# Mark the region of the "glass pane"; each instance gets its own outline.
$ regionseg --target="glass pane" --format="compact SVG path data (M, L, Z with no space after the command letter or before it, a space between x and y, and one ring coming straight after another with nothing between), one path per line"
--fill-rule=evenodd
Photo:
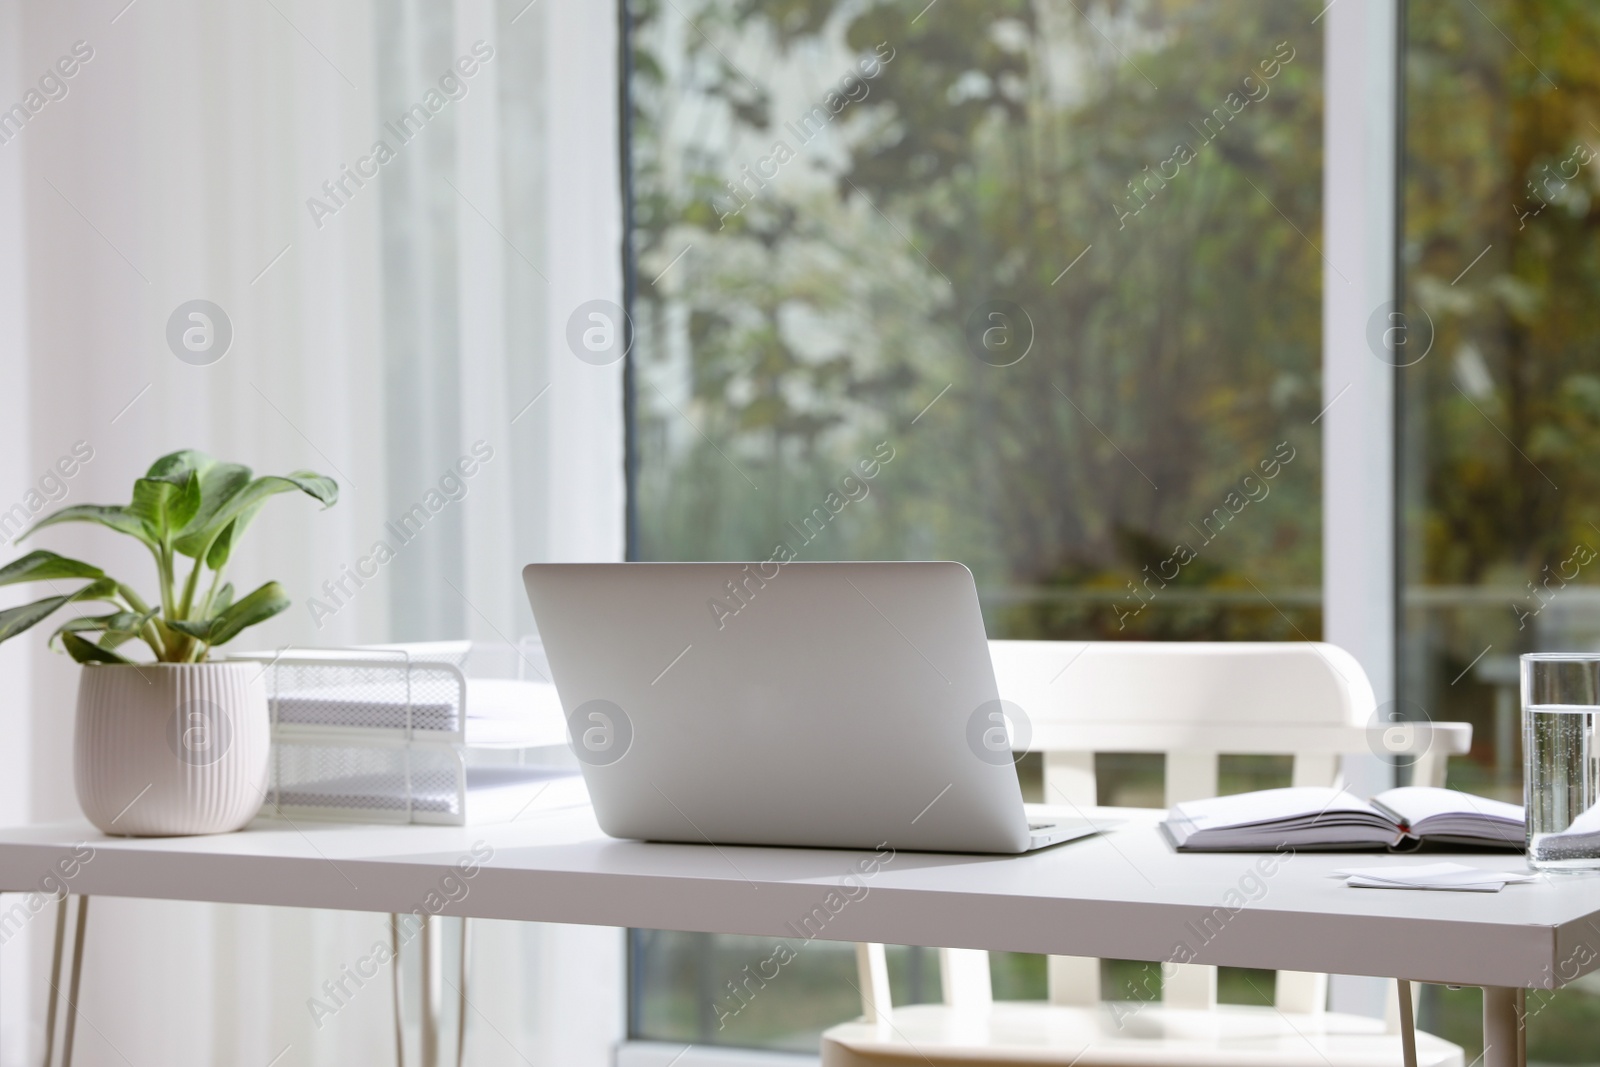
M975 572L990 634L997 637L1299 640L1320 637L1320 383L1322 45L1317 3L943 0L918 13L902 4L797 0L760 5L731 0L642 1L633 5L632 174L636 197L635 522L639 559L961 559ZM706 1009L663 976L650 933L635 951L635 1034L813 1047L821 1025L856 1012L826 981L785 989L786 1025L741 1035L697 1029ZM1042 960L996 960L996 982L1007 995L1043 995Z
M1504 0L1412 0L1407 9L1403 272L1407 366L1400 372L1403 612L1400 669L1406 713L1474 724L1474 752L1451 763L1451 784L1521 802L1517 655L1527 650L1600 649L1599 480L1590 472L1600 437L1600 310L1594 301L1600 270L1595 254L1596 145L1600 145L1600 8L1585 4L1525 4ZM1529 995L1529 1060L1596 1063L1591 1035L1600 1004L1588 991ZM1421 1022L1475 1054L1480 1047L1477 993L1428 990Z

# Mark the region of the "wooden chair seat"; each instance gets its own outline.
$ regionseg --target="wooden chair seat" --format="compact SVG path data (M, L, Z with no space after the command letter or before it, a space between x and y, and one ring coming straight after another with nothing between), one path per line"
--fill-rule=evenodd
M896 1007L878 1023L850 1022L827 1030L822 1041L821 1067L930 1067L1027 1064L1085 1067L1393 1067L1401 1063L1400 1035L1388 1031L1382 1020L1330 1012L1307 1014L1282 1013L1271 1007L1220 1006L1204 1010L1171 1009L1155 1003L1106 1003L1083 1007L1012 1001L994 1003L986 1013L935 1004ZM1464 1056L1458 1046L1421 1032L1417 1034L1418 1067L1464 1067Z

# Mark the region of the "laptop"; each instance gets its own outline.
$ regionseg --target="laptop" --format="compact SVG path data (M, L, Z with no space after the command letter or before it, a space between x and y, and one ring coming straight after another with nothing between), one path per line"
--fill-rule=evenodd
M614 837L673 842L1015 854L1087 836L1098 829L1084 820L1046 822L1027 818L1007 730L1018 715L1000 701L972 574L953 562L869 563L776 562L759 563L533 564L522 575L599 824Z

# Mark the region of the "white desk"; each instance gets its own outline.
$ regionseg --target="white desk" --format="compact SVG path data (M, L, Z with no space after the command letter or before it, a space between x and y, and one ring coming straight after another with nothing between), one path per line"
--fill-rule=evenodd
M1600 966L1600 876L1570 875L1484 894L1349 889L1327 872L1342 866L1416 861L1404 857L1298 854L1266 874L1251 871L1262 855L1177 855L1154 827L1160 813L1101 810L1097 815L1128 820L1106 835L1016 858L898 853L844 893L840 887L867 853L625 842L604 837L585 808L498 826L458 828L298 825L264 821L239 834L192 838L111 839L79 824L0 830L0 889L28 891L82 840L95 852L68 883L71 893L401 913L423 909L445 915L793 937L810 933L828 940L881 942L1357 974L1485 987L1486 1067L1515 1067L1520 989L1556 987ZM494 851L461 890L443 880L479 841ZM1518 866L1519 857L1487 854L1462 860L1503 870Z

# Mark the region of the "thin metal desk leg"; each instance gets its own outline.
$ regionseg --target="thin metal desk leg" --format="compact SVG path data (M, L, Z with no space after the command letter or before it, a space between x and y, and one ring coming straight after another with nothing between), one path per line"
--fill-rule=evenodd
M48 1067L53 1063L56 1022L60 997L60 984L66 924L71 895L64 893L58 902L49 985L44 1065Z
M63 1044L62 1067L71 1067L75 1034L75 1025L77 1016L88 910L90 897L80 895L76 919L72 961L67 1002L67 1014Z
M440 1040L439 1023L442 977L441 925L430 915L423 918L422 937L422 990L422 1067L439 1067Z
M1523 1025L1524 990L1501 987L1483 987L1483 1005L1484 1067L1526 1067L1525 1031Z
M429 916L421 919L421 999L422 1061L425 1067L438 1067L442 1057L443 1036L440 1025L443 973L442 927ZM390 931L392 962L392 993L397 1067L404 1067L403 994L399 914L390 913ZM465 990L469 964L467 953L467 924L463 917L461 949L458 967L460 1024L458 1028L456 1055L457 1067L463 1063L467 1004Z
M399 934L399 914L390 913L392 992L396 1062L397 1067L405 1067L403 1021L403 984L401 960L401 940Z
M469 919L463 915L460 925L460 946L458 980L458 1028L456 1056L456 1067L464 1067L464 1046L467 1027L468 1000L466 991L469 968Z
M1403 1062L1404 1067L1418 1067L1416 1048L1415 1025L1411 982L1404 979L1397 979L1399 1015L1401 1034Z

